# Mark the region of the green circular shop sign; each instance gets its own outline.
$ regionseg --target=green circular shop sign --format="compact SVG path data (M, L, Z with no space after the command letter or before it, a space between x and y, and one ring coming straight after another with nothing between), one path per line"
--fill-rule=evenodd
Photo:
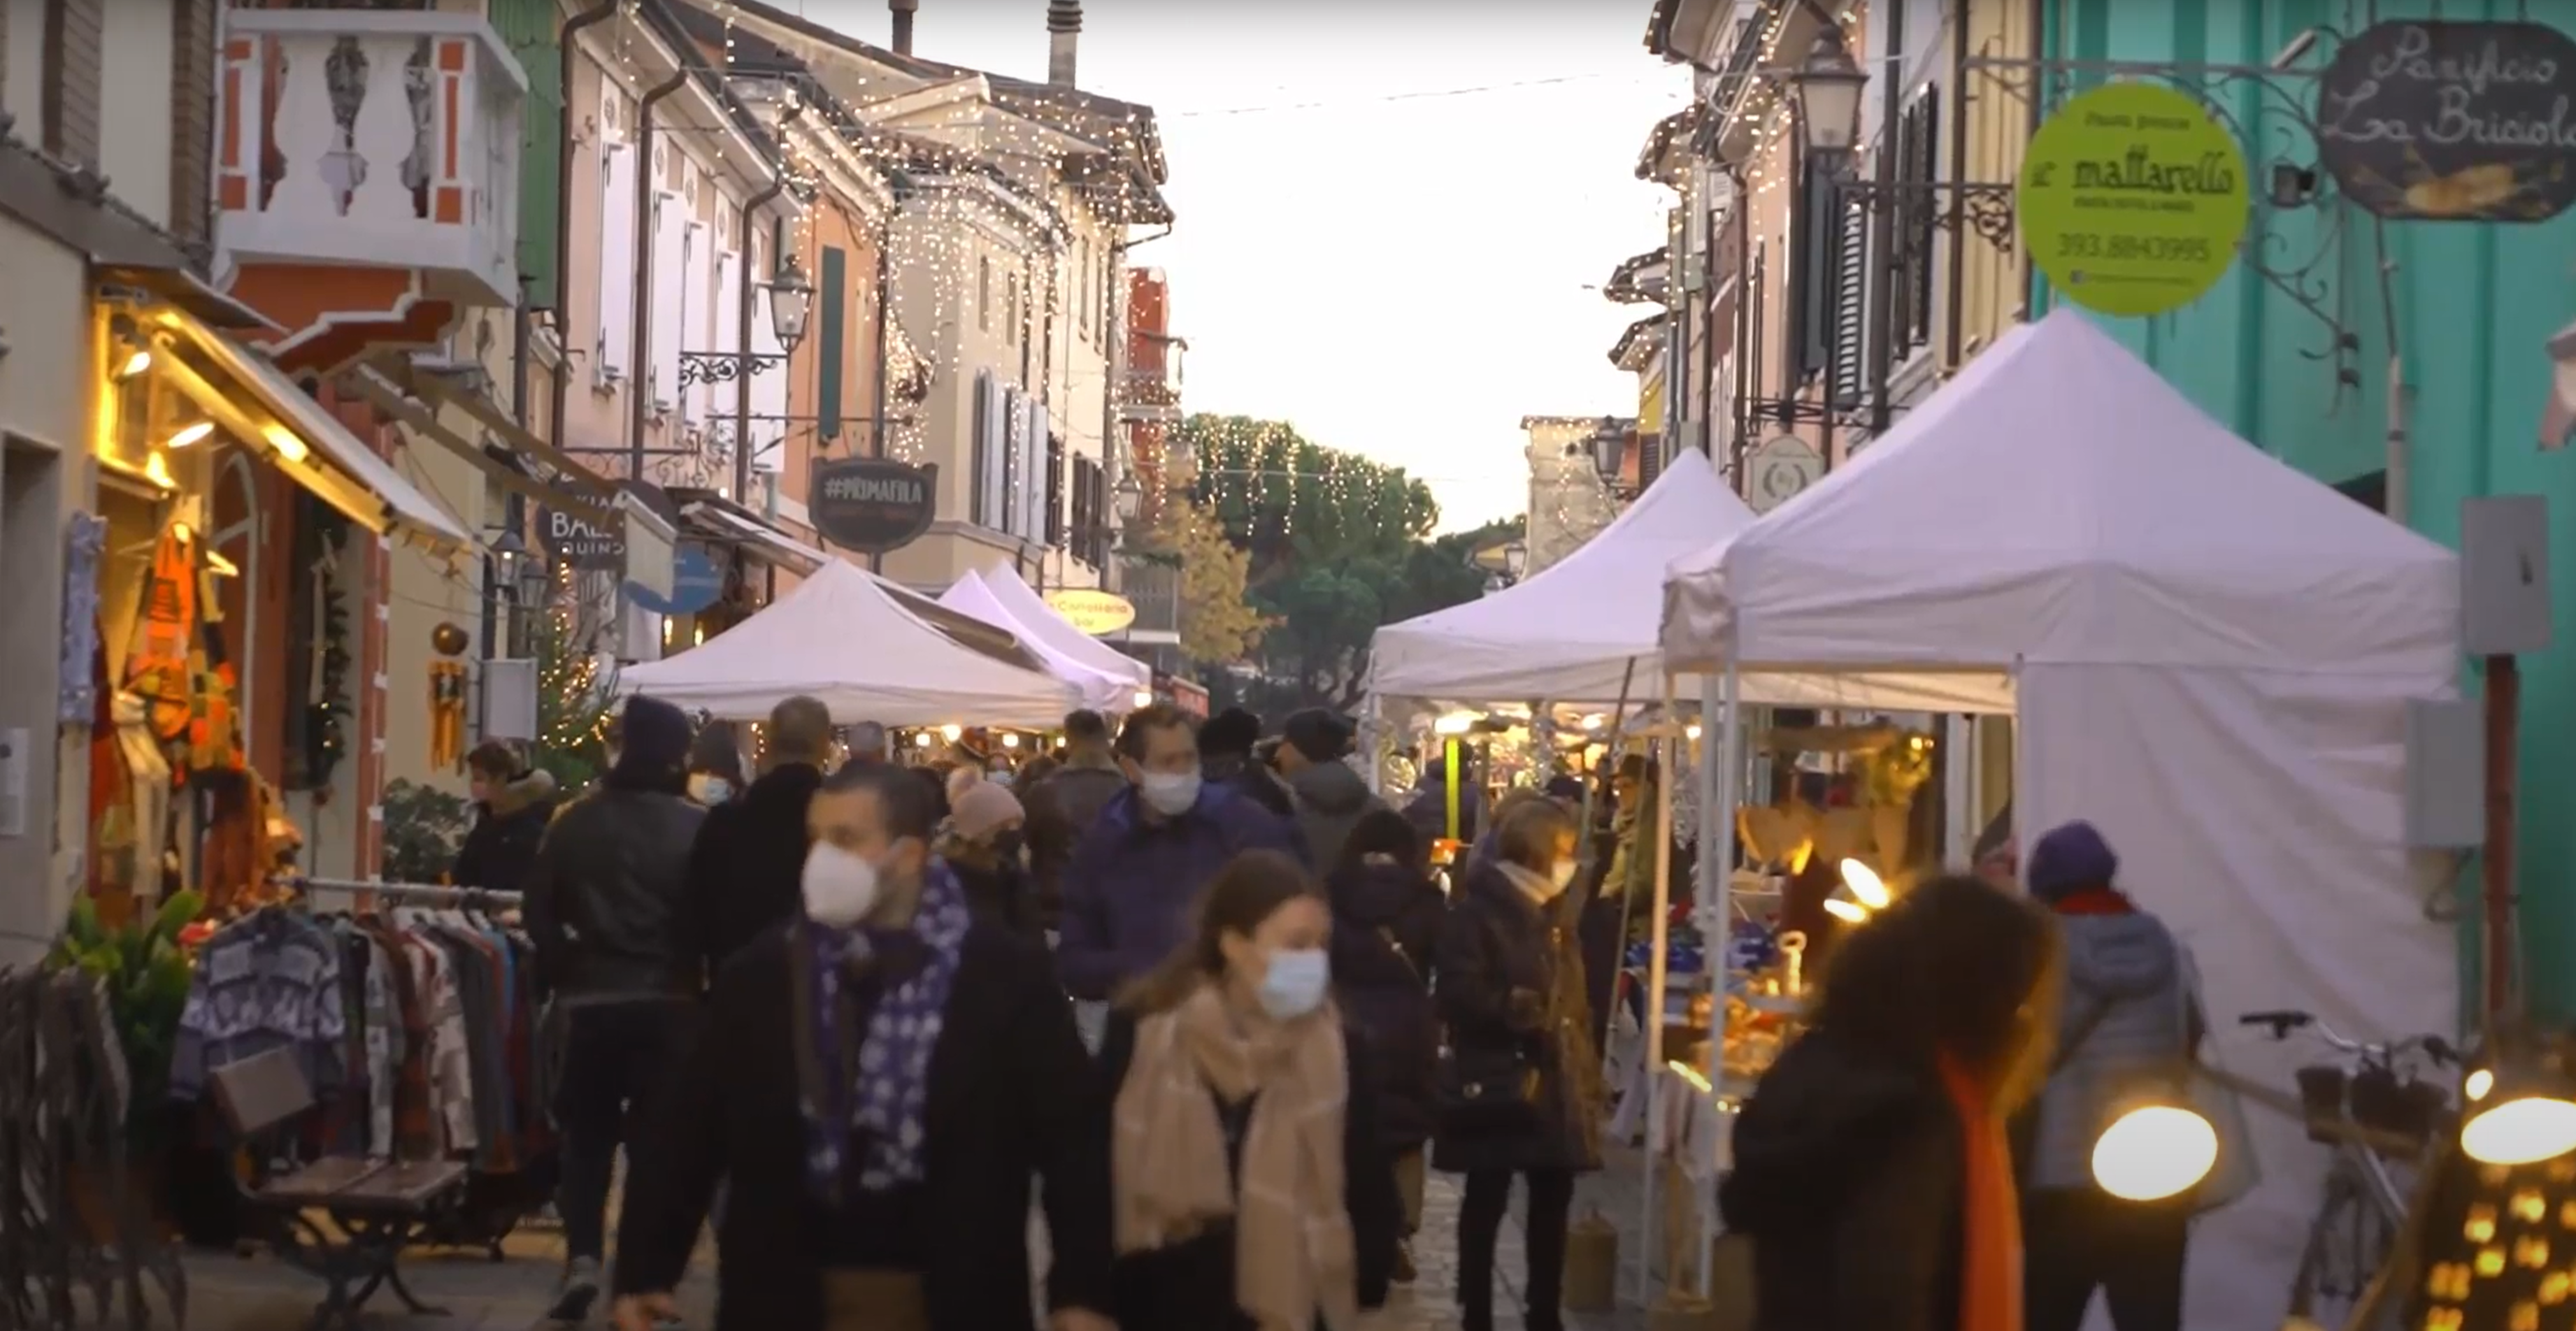
M2029 144L2016 192L2020 234L2038 267L2067 300L2105 315L2132 317L2160 314L2190 303L2214 285L2232 263L2249 214L2248 170L2240 145L2194 98L2164 85L2113 82L2079 94L2043 123Z

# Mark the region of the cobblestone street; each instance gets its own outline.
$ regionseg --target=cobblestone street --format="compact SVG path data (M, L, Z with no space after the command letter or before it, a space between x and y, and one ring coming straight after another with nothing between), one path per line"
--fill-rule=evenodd
M515 1331L552 1325L543 1318L561 1253L559 1236L549 1231L523 1231L508 1243L509 1260L495 1263L482 1253L434 1252L406 1260L406 1279L424 1300L449 1311L442 1317L406 1316L392 1298L381 1296L370 1304L370 1325L392 1331ZM191 1331L299 1331L309 1322L320 1284L265 1257L244 1259L218 1254L194 1254L188 1259ZM1423 1232L1413 1248L1420 1277L1371 1320L1368 1331L1449 1331L1457 1327L1455 1225L1460 1195L1456 1178L1434 1174L1427 1185ZM1577 1202L1577 1215L1593 1204L1622 1225L1623 1236L1635 1224L1633 1187L1634 1157L1615 1161L1613 1171L1588 1181ZM1521 1246L1517 1200L1514 1218L1504 1226L1500 1263L1503 1285L1497 1296L1500 1331L1520 1329ZM711 1246L681 1292L684 1314L694 1327L711 1327L714 1302ZM1567 1323L1577 1331L1642 1331L1644 1315L1633 1309L1614 1314L1572 1315ZM605 1304L593 1315L592 1326L606 1326Z

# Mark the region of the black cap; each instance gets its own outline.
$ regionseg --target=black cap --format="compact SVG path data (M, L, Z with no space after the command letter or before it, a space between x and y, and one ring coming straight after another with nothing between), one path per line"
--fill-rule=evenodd
M1336 762L1347 754L1355 729L1341 716L1322 708L1306 708L1291 714L1283 724L1283 741L1311 762Z

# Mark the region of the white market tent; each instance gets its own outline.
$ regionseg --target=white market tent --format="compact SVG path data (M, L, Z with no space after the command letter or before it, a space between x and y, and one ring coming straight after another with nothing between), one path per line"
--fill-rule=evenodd
M1675 564L1661 639L1669 661L1708 669L1732 655L1740 671L1903 671L1958 680L2009 670L2017 715L2016 817L2023 839L2075 817L2094 821L2121 853L2120 882L2194 951L2222 1063L2282 1088L2317 1051L2247 1036L2231 1018L2250 1009L2305 1008L2372 1038L2457 1030L2456 941L2451 927L2427 922L2403 842L2403 714L2408 700L2451 695L2459 653L2456 556L2240 441L2079 312L2063 309L2005 336L1865 453L1733 539ZM2186 1323L2218 1331L2276 1328L2326 1158L2293 1123L2251 1110L2260 1186L2196 1228Z
M947 724L1052 727L1078 702L1072 687L1035 669L1014 664L999 651L972 646L912 610L881 580L844 560L833 559L775 602L729 630L673 658L624 668L616 681L620 694L646 694L727 720L758 720L784 698L803 694L823 701L837 721L906 726Z
M1125 676L1113 676L1080 661L1051 644L1010 612L980 575L970 572L956 581L938 600L939 604L1010 633L1046 665L1048 673L1078 691L1082 705L1093 709L1123 711L1130 708L1136 685Z
M1066 658L1114 679L1127 681L1131 697L1118 704L1122 711L1132 706L1132 692L1152 688L1152 668L1144 662L1131 658L1076 628L1027 585L1016 569L1007 563L998 564L977 576L1015 622L1026 627L1031 638Z
M1664 571L1674 561L1729 538L1753 524L1756 517L1719 475L1706 453L1685 449L1658 479L1610 525L1562 559L1501 592L1379 628L1372 638L1369 692L1380 698L1433 699L1467 703L1528 702L1602 706L1626 696L1632 704L1653 702L1662 686L1659 639ZM1746 697L1773 704L1937 711L1968 710L1997 691L1995 671L1960 682L1839 676L1766 675L1745 680Z

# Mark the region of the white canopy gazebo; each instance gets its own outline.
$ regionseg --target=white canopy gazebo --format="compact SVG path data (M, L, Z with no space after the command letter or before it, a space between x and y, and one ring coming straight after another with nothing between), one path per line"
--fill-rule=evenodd
M1038 662L997 631L994 645L972 644L910 609L887 583L845 561L834 558L774 603L725 632L675 657L625 668L616 679L620 694L646 694L723 719L756 721L787 696L807 695L824 702L837 722L910 726L947 724L1052 727L1078 702L1074 689L1036 668ZM929 613L941 612L934 602L920 601Z
M1734 538L1675 563L1661 638L1668 662L1725 673L1874 671L1968 684L2006 674L2017 724L2016 821L2024 838L2075 817L2095 822L2121 854L2120 882L2195 952L2218 1045L2236 1070L2285 1087L2314 1051L2244 1037L2231 1018L2252 1009L2307 1008L2341 1029L2390 1037L2457 1030L2456 941L2451 927L2428 922L2403 839L2403 716L2410 700L2451 694L2459 655L2456 556L2239 440L2081 314L2065 308L2008 334L1859 457ZM2189 1325L2231 1331L2275 1328L2325 1161L2296 1125L2254 1114L2262 1184L2196 1229ZM1711 675L1707 706L1726 711L1728 685ZM1731 788L1734 762L1721 759L1710 783Z
M1119 711L1133 709L1133 693L1152 688L1152 667L1126 655L1078 629L1044 601L1009 563L999 563L976 576L1010 617L1028 631L1028 635L1062 657L1113 679L1126 681L1131 696L1114 704Z
M1076 690L1083 706L1102 711L1128 711L1137 686L1123 674L1114 676L1072 657L1016 618L978 574L971 572L958 579L938 599L939 604L1015 635L1023 646L1044 663L1048 673Z

